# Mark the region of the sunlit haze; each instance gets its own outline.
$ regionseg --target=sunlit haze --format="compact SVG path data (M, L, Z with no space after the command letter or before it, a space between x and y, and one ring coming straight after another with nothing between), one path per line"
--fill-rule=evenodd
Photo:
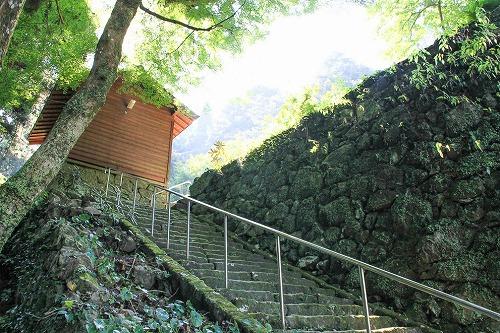
M298 17L288 17L279 19L269 28L270 32L267 38L249 47L242 55L224 57L222 72L208 73L200 86L193 88L186 94L180 95L182 101L199 114L207 103L213 110L221 109L228 100L242 95L254 86L263 86L275 88L286 94L297 92L305 86L312 84L318 77L325 60L334 53L341 53L355 62L374 69L386 67L389 63L384 57L386 45L376 34L375 22L371 20L363 7L339 3L319 10L312 14Z

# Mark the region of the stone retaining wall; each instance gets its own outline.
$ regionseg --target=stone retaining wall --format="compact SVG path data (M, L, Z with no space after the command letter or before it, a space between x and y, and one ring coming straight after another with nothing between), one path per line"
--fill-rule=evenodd
M57 181L64 181L70 183L74 186L78 186L83 183L94 187L105 192L108 175L102 170L72 163L65 163L61 171ZM133 200L135 184L135 179L124 176L121 187L120 186L120 174L111 173L109 184L109 195L114 197L116 192L114 189L121 188L123 200ZM150 204L152 195L154 190L154 185L144 180L139 180L137 188L137 203ZM159 194L156 201L158 207L165 207L166 203L166 194ZM73 179L77 180L78 184L73 184L74 183Z
M430 89L418 90L411 82L410 78L414 65L407 62L398 65L395 71L387 71L370 78L347 96L348 103L337 107L328 115L314 114L303 120L300 125L268 140L241 162L236 161L222 168L222 172L208 171L195 180L190 193L196 198L299 237L498 311L500 307L500 177L500 95L496 80L467 74L466 66L449 66L441 78L433 78L433 84L441 91ZM416 319L438 326L447 332L499 332L499 324L449 303L435 299L368 273L368 291L371 302L385 302ZM328 281L349 288L359 288L357 268L318 254L302 246L284 241L284 257ZM258 247L271 250L275 247L274 236L230 220L230 228ZM214 215L195 205L192 212L221 222L220 214ZM458 102L446 99L442 95L459 96ZM456 76L461 86L448 83ZM435 47L429 49L432 57Z

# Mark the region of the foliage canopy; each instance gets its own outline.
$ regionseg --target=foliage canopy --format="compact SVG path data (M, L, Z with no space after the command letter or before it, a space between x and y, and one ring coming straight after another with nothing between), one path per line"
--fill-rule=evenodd
M204 70L216 69L220 67L221 52L240 53L245 44L255 41L265 35L265 28L273 19L280 15L285 15L305 13L315 8L317 0L311 1L290 0L282 1L274 0L270 1L254 0L205 0L193 2L177 1L169 2L167 6L161 1L150 3L157 16L147 15L142 18L142 42L136 51L136 62L141 64L151 76L162 85L166 85L171 89L176 91L199 81L199 73ZM158 17L167 18L171 21L181 22L185 25L159 21Z
M422 41L431 39L441 35L450 36L454 34L462 27L477 19L479 8L494 6L498 4L498 0L387 0L376 0L370 8L372 13L380 18L379 32L388 40L390 46L388 54L391 59L402 60L422 47Z
M97 39L95 32L96 26L93 16L88 7L86 0L58 0L57 4L53 1L43 1L36 11L23 11L12 38L11 45L5 59L5 64L0 71L0 105L2 109L12 112L13 118L24 115L22 110L29 111L32 104L48 81L56 79L56 86L61 89L75 89L88 74L88 69L85 65L87 55L95 50Z

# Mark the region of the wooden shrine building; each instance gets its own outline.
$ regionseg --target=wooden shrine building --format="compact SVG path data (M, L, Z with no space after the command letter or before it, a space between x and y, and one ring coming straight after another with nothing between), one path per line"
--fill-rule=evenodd
M70 162L99 167L109 168L137 176L156 183L166 185L168 181L169 169L171 159L173 139L189 126L198 117L177 103L159 108L153 105L144 103L137 97L119 92L122 80L118 79L109 92L105 104L86 129L70 153L68 158ZM42 144L48 135L64 106L74 93L65 93L55 90L51 94L29 136L29 144Z

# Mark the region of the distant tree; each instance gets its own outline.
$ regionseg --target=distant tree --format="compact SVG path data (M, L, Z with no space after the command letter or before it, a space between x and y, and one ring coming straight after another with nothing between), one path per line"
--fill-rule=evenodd
M47 139L22 168L0 188L0 251L14 229L36 199L57 174L72 148L104 103L108 92L115 80L122 55L122 45L126 33L139 8L151 17L165 23L151 25L143 32L144 42L137 57L139 64L161 84L179 86L192 76L190 71L218 67L217 50L240 51L245 43L262 36L264 26L278 15L299 13L313 8L316 1L282 0L239 0L227 1L221 0L187 1L176 0L155 2L157 6L153 10L142 4L140 0L117 0L109 19L97 45L93 66L87 79L65 106Z
M210 149L209 154L211 158L211 162L215 169L220 169L223 165L223 163L226 157L226 153L225 146L224 142L220 141L216 141L218 142L215 142L212 148Z

